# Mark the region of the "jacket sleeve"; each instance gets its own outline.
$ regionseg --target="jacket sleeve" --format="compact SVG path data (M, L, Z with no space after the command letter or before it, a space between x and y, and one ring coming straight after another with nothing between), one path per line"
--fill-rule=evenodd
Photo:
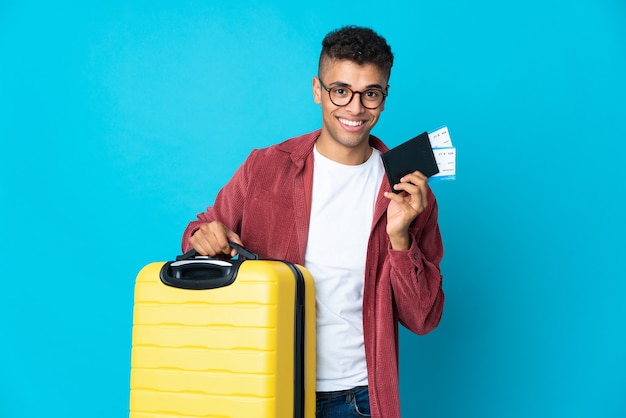
M432 199L428 206L429 210L409 231L412 242L408 251L396 251L389 249L390 277L394 297L394 301L400 323L410 330L420 335L424 335L438 326L442 315L444 302L444 293L442 287L442 277L439 265L443 256L443 245L438 223L438 206L433 194Z
M218 220L238 234L240 234L241 221L243 215L244 203L249 189L250 181L249 175L250 167L254 162L255 151L253 151L245 162L242 164L229 181L217 194L214 204L205 211L197 215L197 220L190 222L183 233L182 244L182 249L184 253L190 250L189 239L200 227L203 224Z

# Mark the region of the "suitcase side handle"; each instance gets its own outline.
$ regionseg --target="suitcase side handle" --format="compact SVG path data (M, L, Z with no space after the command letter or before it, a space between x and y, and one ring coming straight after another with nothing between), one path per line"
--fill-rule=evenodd
M169 286L183 289L198 290L214 289L227 286L233 283L240 265L244 260L259 260L258 255L235 243L229 242L232 247L236 249L238 255L237 259L228 261L220 258L213 258L198 255L197 251L193 249L182 255L176 257L176 261L165 263L162 267L159 275L162 282Z
M195 258L187 260L181 260L165 263L162 267L159 275L162 282L166 285L177 288L192 290L199 290L214 289L227 286L233 283L240 263L238 260L231 262L205 258Z

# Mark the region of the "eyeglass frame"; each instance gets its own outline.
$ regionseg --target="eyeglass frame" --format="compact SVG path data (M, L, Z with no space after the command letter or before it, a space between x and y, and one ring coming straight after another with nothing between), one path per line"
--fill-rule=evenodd
M331 88L326 87L324 83L321 80L319 76L317 76L318 81L323 89L328 92L331 103L336 106L341 107L345 107L351 103L356 93L360 94L359 95L359 101L362 106L367 109L372 110L379 108L386 100L388 93L384 90L380 88L372 88L365 91L356 91L346 86L337 86L338 88L342 88L351 92L352 93L347 103L342 105L338 105L332 100L331 93ZM365 93L369 90L375 90L380 91L383 97L380 103L375 107L369 107L364 104L362 98L364 93Z

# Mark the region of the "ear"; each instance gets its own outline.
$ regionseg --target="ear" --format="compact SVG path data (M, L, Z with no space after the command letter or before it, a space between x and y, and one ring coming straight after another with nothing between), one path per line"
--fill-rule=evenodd
M312 87L313 95L315 103L320 104L321 104L321 91L322 89L318 78L317 77L313 77L312 83Z

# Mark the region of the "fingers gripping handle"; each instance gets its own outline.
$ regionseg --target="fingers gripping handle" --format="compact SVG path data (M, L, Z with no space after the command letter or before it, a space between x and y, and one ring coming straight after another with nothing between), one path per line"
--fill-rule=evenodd
M236 250L239 257L248 260L258 260L260 255L254 253L242 246L229 240L229 245ZM182 260L190 259L199 256L195 249L191 249L191 250L181 255L176 258L177 261Z

